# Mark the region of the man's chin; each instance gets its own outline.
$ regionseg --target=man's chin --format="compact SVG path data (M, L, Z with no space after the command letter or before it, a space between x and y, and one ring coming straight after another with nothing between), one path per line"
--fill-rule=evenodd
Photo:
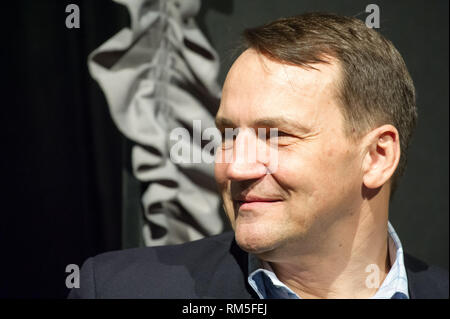
M275 249L277 245L276 240L271 240L268 235L263 233L258 235L258 233L239 230L235 231L235 238L238 245L241 249L249 253L257 255L267 253Z

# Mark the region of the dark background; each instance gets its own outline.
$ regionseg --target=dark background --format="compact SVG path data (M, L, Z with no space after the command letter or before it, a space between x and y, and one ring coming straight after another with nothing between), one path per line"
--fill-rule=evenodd
M129 155L128 142L117 130L110 116L103 94L87 71L87 55L129 23L128 11L119 4L105 0L66 1L58 0L10 1L0 10L3 36L1 53L2 69L1 119L2 137L1 175L0 270L0 297L19 298L64 298L69 291L65 286L65 266L72 263L80 265L89 256L123 247L123 211L138 194L127 195L127 187L124 183ZM438 1L376 1L381 10L381 32L392 40L403 56L415 82L418 95L419 122L409 154L409 166L390 209L390 218L402 241L405 250L428 262L448 269L448 212L448 141L449 137L448 52L448 0ZM288 16L307 11L325 11L366 18L365 6L372 2L319 0L311 1L263 0L204 0L197 21L221 57L221 84L234 58L240 32L247 27L258 25L282 16ZM65 28L65 6L71 3L80 5L81 29Z

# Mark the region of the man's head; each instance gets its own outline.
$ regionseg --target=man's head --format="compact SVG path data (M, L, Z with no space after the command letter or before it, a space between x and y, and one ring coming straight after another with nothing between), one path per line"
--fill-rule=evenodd
M416 119L414 87L403 60L391 43L356 19L324 14L307 14L291 18L278 20L265 26L244 31L247 49L235 62L226 79L221 103L217 116L218 127L223 131L226 127L239 128L239 133L234 143L236 147L252 136L246 133L252 129L276 127L279 131L277 170L267 175L268 161L249 162L235 157L231 163L217 162L215 171L218 184L223 197L226 211L236 233L236 240L246 250L262 254L293 243L300 239L307 239L312 243L347 221L362 207L364 201L382 191L388 202L390 190L406 166L406 150Z

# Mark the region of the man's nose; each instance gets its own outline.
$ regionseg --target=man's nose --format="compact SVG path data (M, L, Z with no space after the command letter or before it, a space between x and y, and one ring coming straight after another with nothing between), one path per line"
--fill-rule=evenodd
M233 144L232 153L232 159L227 168L227 175L230 180L243 181L243 180L258 179L267 174L267 167L261 160L258 155L258 147L261 148L262 146L258 139L252 130L241 130L238 135Z

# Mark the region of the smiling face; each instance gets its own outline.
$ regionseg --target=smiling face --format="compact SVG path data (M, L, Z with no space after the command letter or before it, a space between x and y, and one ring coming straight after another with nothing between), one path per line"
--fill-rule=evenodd
M236 61L228 74L224 85L221 103L216 118L217 126L222 132L227 127L240 129L232 147L234 152L240 146L246 147L245 138L252 139L254 135L246 133L259 128L277 128L279 132L277 166L273 173L269 174L267 168L270 163L257 157L255 161L249 161L235 153L232 161L227 163L224 150L218 152L215 167L215 177L224 202L224 207L234 229L237 243L246 251L275 258L288 255L300 245L305 249L310 249L326 237L329 231L352 216L360 203L362 179L361 163L362 157L359 146L344 135L343 119L335 97L335 84L340 72L336 63L314 65L316 70L287 65L271 60L250 49L244 52Z

